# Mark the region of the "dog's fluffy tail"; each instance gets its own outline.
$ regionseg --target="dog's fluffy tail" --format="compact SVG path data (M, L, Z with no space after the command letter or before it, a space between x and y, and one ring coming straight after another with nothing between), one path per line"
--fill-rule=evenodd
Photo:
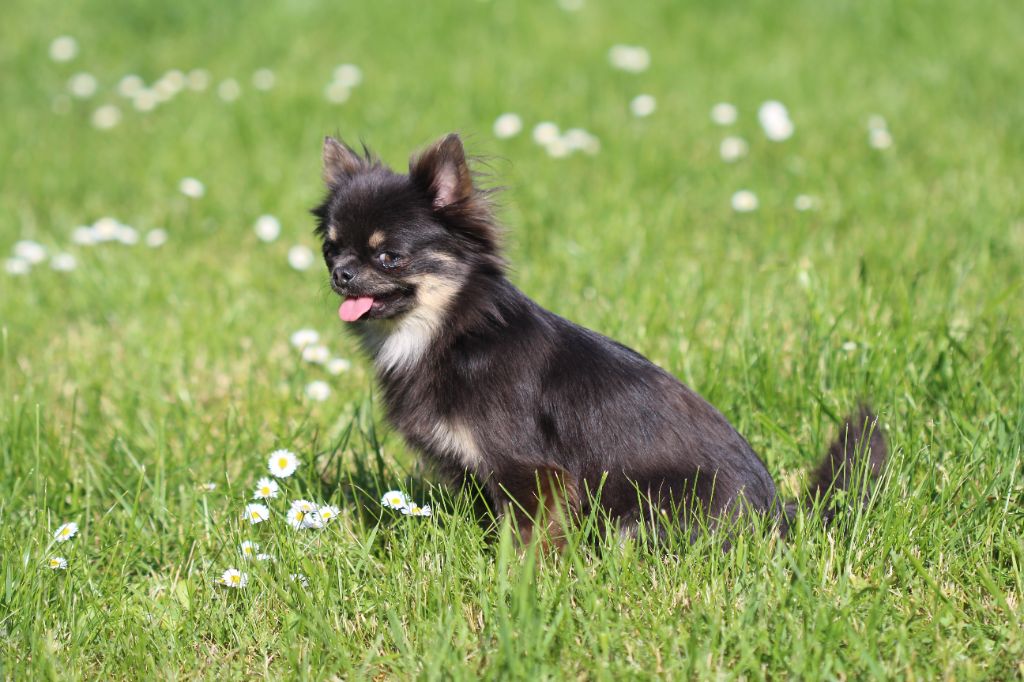
M877 417L868 406L862 405L857 412L844 420L839 435L831 445L825 458L812 474L806 502L807 508L817 505L825 523L830 523L841 510L865 505L869 498L872 484L882 472L888 457L888 447ZM795 501L786 505L786 527L791 524L799 506ZM851 490L851 486L857 486L858 490Z

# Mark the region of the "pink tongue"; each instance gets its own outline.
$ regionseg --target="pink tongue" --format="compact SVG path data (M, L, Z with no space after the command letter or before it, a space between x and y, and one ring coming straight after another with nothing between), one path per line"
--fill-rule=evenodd
M374 301L373 297L359 297L357 298L347 298L341 305L339 309L339 316L341 320L348 322L352 322L356 321L368 311L369 311Z

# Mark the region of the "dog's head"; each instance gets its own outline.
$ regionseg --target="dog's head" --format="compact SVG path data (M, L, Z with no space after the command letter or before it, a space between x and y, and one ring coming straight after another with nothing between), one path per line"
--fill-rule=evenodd
M352 323L412 318L426 325L437 325L468 278L477 272L500 272L502 267L497 232L486 192L475 187L459 136L450 134L411 160L408 174L395 173L365 150L363 154L328 136L323 147L323 178L329 192L323 203L314 210L331 286L344 300L338 312L342 320Z

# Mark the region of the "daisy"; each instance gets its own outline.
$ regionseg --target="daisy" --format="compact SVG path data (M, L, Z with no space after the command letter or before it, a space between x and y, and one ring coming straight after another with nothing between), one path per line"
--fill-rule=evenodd
M549 121L539 122L533 129L532 136L534 141L538 144L545 146L552 143L560 138L560 130L557 124Z
M597 153L600 149L600 142L596 136L581 128L571 128L566 131L563 140L571 151L579 150L592 155Z
M296 574L290 574L289 577L292 582L299 582L303 588L308 588L308 578L304 574L298 573Z
M615 45L610 48L608 55L608 59L612 66L621 70L634 73L638 73L646 70L650 64L650 55L647 49L641 46Z
M730 136L723 139L720 145L720 155L723 161L729 162L733 162L747 155L748 147L746 141L739 137L734 136Z
M327 372L333 375L338 375L348 371L351 367L350 361L344 358L333 358L327 362L325 366Z
M60 526L54 533L53 537L58 542L64 542L71 539L78 533L79 528L76 522L69 522Z
M68 83L68 88L72 95L78 98L85 99L94 95L98 87L97 79L92 75L88 73L78 73L71 77Z
M409 501L405 495L405 494L397 490L393 490L385 493L381 500L381 504L386 507L391 509L400 510L405 508L409 505Z
M308 384L305 390L306 396L312 400L320 402L327 400L331 392L330 386L325 381L316 380Z
M257 553L260 548L260 544L247 540L240 543L240 552L244 559L251 559Z
M122 119L121 111L116 105L108 104L100 107L93 112L91 119L93 127L102 130L108 130L118 125Z
M733 194L731 200L731 204L734 211L743 213L753 211L757 209L759 204L757 197L754 193L748 190L740 190Z
M430 505L420 506L414 502L410 502L409 505L401 510L404 515L428 517L432 516L432 511Z
M816 208L817 204L816 198L805 194L800 194L795 197L794 204L795 209L799 211L807 211Z
M293 507L287 512L287 521L290 527L296 530L298 530L306 528L306 517L310 512L297 508Z
M319 508L318 513L319 517L325 525L337 517L340 511L337 507L330 505L324 505Z
M78 52L78 44L74 37L64 35L56 38L51 42L49 49L50 58L54 61L59 62L66 62L74 59Z
M299 349L318 343L319 339L319 333L312 329L304 328L293 333L290 338L290 342L292 346Z
M272 555L265 553L259 553L254 556L256 561L265 562L271 562L274 560Z
M635 117L647 117L654 113L656 106L656 99L651 94L641 94L633 98L630 103L630 110Z
M195 199L201 198L205 193L205 188L202 182L195 178L191 177L184 177L179 184L179 191L184 195L190 198Z
M274 72L270 69L266 68L261 68L254 72L252 78L252 85L259 90L266 91L271 89L274 87L276 80Z
M279 449L271 453L268 460L268 468L271 474L278 478L286 478L292 475L301 463L295 454L289 450L285 449Z
M163 229L157 228L149 231L147 234L145 240L146 245L152 248L157 248L163 245L167 240L167 232Z
M349 87L334 80L326 86L324 93L326 99L331 102L337 104L343 103L349 99L351 92Z
M294 269L300 271L304 271L308 269L313 265L315 258L313 253L310 248L304 245L295 245L289 249L287 256L288 263Z
M41 244L32 240L22 240L15 243L13 247L13 255L34 265L42 262L47 256L45 247Z
M758 119L767 137L773 141L783 141L791 137L794 131L794 126L789 117L788 110L781 102L771 100L763 103L758 109Z
M31 269L31 263L20 258L10 258L5 260L4 264L4 268L7 273L11 275L24 275L29 273Z
M273 499L277 497L279 492L279 487L277 482L270 478L264 477L258 480L253 496L256 499Z
M212 482L207 482L199 485L199 490L203 492L212 492L216 490L216 483Z
M122 224L118 228L115 239L122 244L127 245L134 245L138 243L139 238L138 231L131 226Z
M145 88L145 82L141 77L135 74L127 74L118 81L117 90L122 97L128 98L132 98Z
M302 359L307 362L315 364L326 364L330 358L330 351L325 345L316 344L304 348L302 352Z
M226 102L231 102L237 100L241 94L241 88L237 81L229 78L223 81L218 85L217 92L219 97Z
M281 226L279 221L274 215L262 215L257 218L253 228L255 233L260 240L264 242L272 242L277 239L280 234Z
M327 524L320 515L318 510L314 509L314 510L306 512L304 514L302 522L304 528L311 529L321 529Z
M92 228L88 226L79 226L74 228L71 235L71 240L74 244L84 246L91 246L96 244L97 238Z
M93 225L93 231L97 241L104 242L116 239L120 225L120 223L114 218L106 216L98 219Z
M714 123L718 125L727 126L736 122L738 116L736 107L732 103L723 102L713 105L711 111L711 118Z
M64 557L56 556L49 559L48 564L49 568L53 570L66 570L67 566L67 561Z
M356 87L361 83L363 78L361 69L357 66L353 64L340 64L334 71L333 76L334 82L348 88Z
M243 518L247 519L251 525L255 525L267 520L271 516L268 507L262 504L247 504L243 513Z
M499 116L495 121L493 125L493 131L496 137L503 139L507 139L519 134L522 130L523 124L520 116L514 113L506 113Z
M209 86L210 78L209 72L204 69L193 69L186 76L189 89L196 91L200 91L204 90Z
M237 569L232 567L225 570L220 579L220 583L231 588L242 588L246 586L248 581L248 577L247 573L241 572Z

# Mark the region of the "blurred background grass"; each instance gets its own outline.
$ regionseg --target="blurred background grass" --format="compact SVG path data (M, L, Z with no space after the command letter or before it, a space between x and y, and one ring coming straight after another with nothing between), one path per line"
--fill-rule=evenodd
M833 434L833 417L869 397L883 416L898 454L884 546L917 549L927 561L906 580L928 586L960 581L962 594L1001 594L1009 613L950 607L945 624L907 626L917 604L913 596L868 601L838 637L858 639L873 613L893 621L891 637L815 663L787 639L746 633L745 619L700 620L724 607L713 598L693 612L687 648L706 674L842 676L860 674L1020 674L1021 637L999 624L1020 613L1020 531L1021 471L1024 204L1019 187L1024 169L1023 16L1014 2L587 2L570 12L553 2L74 2L51 5L15 0L5 4L0 56L0 257L23 238L75 254L79 267L66 274L39 265L26 276L0 275L0 320L4 333L0 503L3 531L9 665L89 659L51 601L34 607L25 594L53 576L37 574L48 523L74 516L95 521L91 569L78 564L82 599L109 605L115 572L144 593L155 577L201 592L239 503L205 498L195 486L214 480L238 499L275 446L353 466L381 457L379 486L411 474L412 485L426 486L402 442L378 423L369 368L340 329L319 263L302 272L287 266L288 247L314 244L308 210L320 198L319 147L325 133L364 142L400 170L411 152L450 130L460 132L499 185L515 282L543 305L640 350L706 395L746 434L790 493ZM639 672L607 653L607 641L626 642L642 628L628 616L608 625L574 610L571 628L544 611L524 615L516 626L540 633L536 653L500 656L516 635L488 628L443 659L452 669L498 674L519 655L527 672L552 675ZM444 615L449 586L437 586L436 604L419 615L432 634L403 645L393 624L370 628L345 652L372 671L426 677L424 651L474 619ZM169 70L208 69L211 84L140 113L115 90L126 73L154 82ZM70 245L71 229L106 216L170 234L163 248ZM473 528L459 526L434 548L479 581L481 609L502 599ZM541 120L588 130L601 141L599 154L552 158L529 135ZM299 327L316 327L334 352L353 361L352 371L335 378L300 360L287 339ZM842 600L785 605L786 561L780 559L761 603L799 621L805 607L826 627ZM786 103L797 132L786 142L769 142L757 122L757 107L770 98ZM633 74L611 68L607 51L614 44L642 45L651 55L650 69ZM364 80L341 105L323 93L340 63L358 64ZM116 635L93 656L113 676L132 676L125 648ZM286 641L338 673L329 642L301 630ZM159 669L194 677L184 629ZM711 583L728 603L731 575L706 566L680 595ZM859 559L877 579L904 564L878 548ZM491 124L504 112L518 112L526 129L511 139L496 139ZM868 118L884 116L895 143L882 151L868 145ZM257 216L278 215L283 237L265 245L252 232ZM717 152L725 135L743 136L750 155L727 165ZM81 71L96 76L99 91L85 100L69 96L68 80ZM60 34L76 38L79 54L66 64L49 59L50 44ZM386 595L399 604L437 578L426 570ZM740 119L727 129L713 124L708 111L720 100L735 103ZM107 104L118 106L122 120L108 131L91 125L95 110ZM655 96L658 108L647 118L632 116L628 103L641 92ZM737 214L729 199L740 188L757 193L759 209ZM312 379L328 379L333 394L321 404L304 397ZM376 558L373 527L354 522L349 531ZM186 175L203 181L206 195L193 201L177 190ZM216 95L224 79L237 79L242 94L230 103ZM614 589L617 578L595 569L588 590ZM255 89L251 76L264 67L275 73L272 90ZM211 653L224 673L260 670ZM994 593L972 572L977 562L992 566ZM817 198L816 211L794 210L799 193ZM819 567L826 548L792 559ZM325 559L341 584L356 575ZM317 598L330 605L340 586L327 584ZM188 611L200 633L213 622ZM923 662L914 649L943 652ZM250 653L269 644L235 644ZM565 641L544 636L567 627Z

